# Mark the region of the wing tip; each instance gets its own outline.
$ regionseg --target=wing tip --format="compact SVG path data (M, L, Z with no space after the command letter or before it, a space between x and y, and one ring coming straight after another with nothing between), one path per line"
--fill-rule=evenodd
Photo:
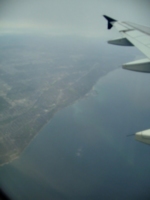
M111 22L113 22L118 21L106 15L103 15L103 16L108 22L108 29L111 29L113 26Z
M111 22L114 21L118 21L106 15L103 15L104 18Z

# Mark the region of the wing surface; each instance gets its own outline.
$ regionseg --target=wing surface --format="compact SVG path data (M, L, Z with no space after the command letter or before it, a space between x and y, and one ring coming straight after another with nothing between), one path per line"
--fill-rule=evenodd
M129 22L121 22L104 15L104 16L108 22L108 29L111 29L113 26L121 33L122 37L122 38L117 39L108 41L108 43L117 45L128 46L134 46L138 48L141 52L145 54L147 58L131 62L127 63L123 65L123 68L135 71L144 72L150 73L150 27L139 25ZM150 145L150 129L142 131L141 131L134 134L135 135L135 139L143 143L148 144Z
M108 29L110 29L113 27L114 27L119 31L122 36L121 38L113 40L108 41L108 43L117 45L128 46L134 46L138 48L142 53L146 55L147 59L144 59L134 62L127 63L123 65L123 68L135 71L146 72L150 73L150 27L148 27L136 24L129 22L124 22L118 21L109 17L105 15L104 16L108 22Z

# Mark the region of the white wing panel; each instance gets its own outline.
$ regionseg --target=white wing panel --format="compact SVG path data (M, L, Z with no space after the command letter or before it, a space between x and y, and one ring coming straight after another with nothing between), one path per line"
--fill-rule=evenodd
M127 33L123 33L124 37L125 37L135 46L143 53L149 58L150 58L150 47L145 44L142 40L142 39L141 37L141 41L139 37L137 38L132 37ZM150 39L149 37L148 44Z
M115 22L113 25L116 27L123 36L124 37L125 37L135 46L150 59L150 35L142 32L142 31L138 29L138 30L132 26L128 25L123 22Z
M129 26L120 22L113 22L113 24L112 22L113 26L115 26L117 30L122 31L124 31L132 29L132 30L134 29Z
M142 36L136 39L138 40L138 41L146 45L150 45L150 36L143 35L145 36Z
M126 33L132 37L138 37L143 35L140 31L132 30L133 31L129 31Z

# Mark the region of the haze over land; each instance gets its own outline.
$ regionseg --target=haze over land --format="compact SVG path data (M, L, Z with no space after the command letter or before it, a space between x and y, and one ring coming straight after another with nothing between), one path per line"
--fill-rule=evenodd
M1 36L2 44L0 48L0 55L1 59L0 68L0 135L0 165L8 162L19 156L23 149L28 145L31 140L39 131L53 116L57 111L83 97L89 92L98 80L100 78L116 67L103 66L103 61L108 57L99 50L105 44L96 44L97 41L85 39L78 37L73 38L59 37L51 37L45 38L41 36L37 37L20 35L11 35L7 36Z

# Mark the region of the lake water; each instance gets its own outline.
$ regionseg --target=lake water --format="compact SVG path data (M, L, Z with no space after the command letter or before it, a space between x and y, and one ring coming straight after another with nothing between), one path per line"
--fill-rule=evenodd
M150 146L135 141L133 137L126 137L127 134L131 134L141 130L150 128L150 75L118 69L100 79L88 96L59 111L30 144L23 153L20 158L7 165L0 168L0 184L11 197L15 199L47 199L60 200L64 199L79 200L97 200L102 199L106 200L141 199L150 199L150 162L149 158L150 150Z

